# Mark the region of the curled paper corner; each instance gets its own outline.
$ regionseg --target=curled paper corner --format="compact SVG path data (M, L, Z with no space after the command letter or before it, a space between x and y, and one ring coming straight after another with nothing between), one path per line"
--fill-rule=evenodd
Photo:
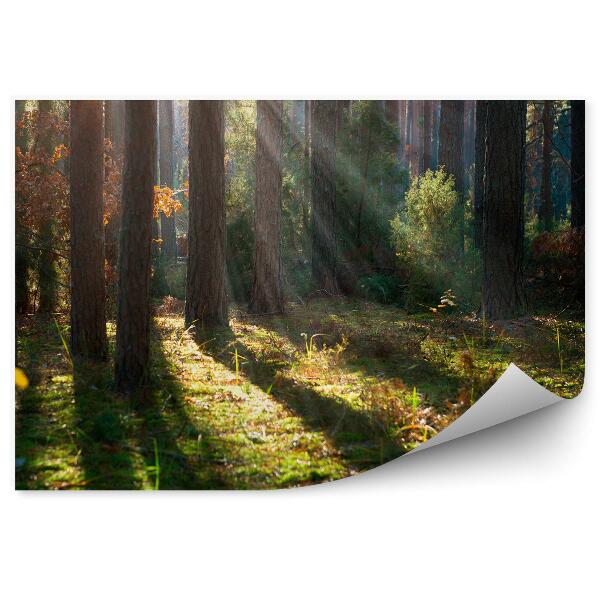
M562 398L554 394L536 382L512 362L506 370L491 388L460 417L437 435L413 449L410 454L468 435L513 419L559 402Z

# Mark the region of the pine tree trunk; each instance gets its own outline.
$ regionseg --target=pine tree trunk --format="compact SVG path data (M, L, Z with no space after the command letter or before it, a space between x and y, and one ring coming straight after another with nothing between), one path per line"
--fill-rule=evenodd
M487 101L477 100L475 110L475 158L474 181L474 202L473 206L474 216L474 239L476 247L481 250L483 246L483 218L484 186L485 160L486 119L487 117Z
M118 273L118 298L115 364L115 376L118 389L126 392L147 383L148 374L150 319L150 292L153 196L156 156L156 101L126 101L125 136L125 157L122 196L122 211Z
M571 227L576 228L585 226L585 101L581 100L573 100L570 102L571 108L571 192L572 196L571 205Z
M173 140L174 104L172 100L161 100L159 103L159 135L160 145L159 149L160 163L160 185L173 189L174 164L173 155ZM175 218L174 214L168 216L163 213L160 214L161 223L161 237L162 241L161 250L161 255L166 261L171 261L177 259L177 248Z
M73 355L99 359L106 358L107 349L105 303L103 201L104 158L103 101L71 101L71 132L70 191L71 225L70 250L71 254L71 346Z
M335 230L336 212L335 164L336 142L336 101L314 100L312 104L312 150L311 154L312 208L312 274L314 283L318 289L330 294L336 294L338 290L336 275L336 234Z
M398 159L401 164L405 164L405 159L404 150L406 143L406 119L407 101L402 99L399 103L399 115L398 126L400 138L400 142L398 152Z
M432 101L432 146L431 169L437 169L439 164L438 156L439 144L439 134L440 112L440 101Z
M488 101L485 158L484 203L483 278L482 302L484 315L491 320L509 319L521 316L525 311L525 302L523 272L524 214L524 184L526 101Z
M309 223L309 207L311 203L311 189L310 166L311 142L311 130L312 104L310 100L306 100L304 106L304 167L303 190L303 204L302 208L303 228L305 235L308 235Z
M197 322L197 328L228 324L225 279L226 268L225 261L226 238L224 192L224 101L189 101L189 210L188 261L185 316L187 325Z
M17 217L15 223L15 239L16 243L15 252L15 309L18 314L24 314L28 312L30 307L28 279L31 259L29 246L31 241L29 231L21 221L18 216L19 212L16 212ZM23 117L25 110L25 101L18 99L15 103L15 146L24 153L27 151L28 141L26 132L17 128L17 125ZM16 194L15 200L17 208L23 202L22 198Z
M464 101L441 101L439 145L439 165L445 167L446 173L453 176L457 195L456 217L458 237L458 251L461 258L464 252L464 174L463 151L464 115Z
M39 237L40 245L43 249L40 254L38 265L39 313L50 313L55 311L57 300L57 286L56 255L51 251L55 240L53 215L46 213L43 218L40 225ZM54 141L51 131L46 131L42 133L41 145L47 155L52 156L54 148ZM41 115L51 114L53 102L41 99L38 103L38 109Z
M423 101L423 139L422 143L423 151L423 171L425 172L431 168L432 160L431 162L432 139L431 135L432 123L432 101Z
M553 211L551 173L551 165L552 159L551 155L552 147L553 123L553 102L545 100L543 106L543 112L542 116L543 130L542 169L541 195L540 212L540 220L545 231L551 231L553 223Z
M256 153L256 204L254 228L254 276L250 306L250 311L259 314L284 312L281 248L281 200L282 182L281 159L283 136L282 122L283 118L283 101L257 101Z
M464 101L464 138L463 142L464 168L464 179L465 189L468 189L469 185L469 179L471 168L474 163L475 125L475 101L471 100Z
M422 101L412 101L412 128L411 151L411 158L410 167L411 177L417 177L421 171L420 167L422 135L422 125L421 121L422 105Z

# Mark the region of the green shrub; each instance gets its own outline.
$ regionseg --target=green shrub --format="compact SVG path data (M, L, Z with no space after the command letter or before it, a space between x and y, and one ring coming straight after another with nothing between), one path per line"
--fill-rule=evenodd
M458 205L453 176L445 173L444 168L433 171L429 170L421 176L413 178L409 189L405 196L405 207L391 222L392 235L401 272L405 273L408 281L406 303L409 308L429 306L436 302L444 291L450 288L456 292L459 303L466 307L472 307L478 302L480 265L479 253L474 247L468 234L472 225L470 203L465 201L465 242L461 252Z
M381 273L374 274L362 277L358 281L358 289L360 294L367 299L379 302L385 304L397 304L401 302L405 286L402 283L398 278L392 275Z

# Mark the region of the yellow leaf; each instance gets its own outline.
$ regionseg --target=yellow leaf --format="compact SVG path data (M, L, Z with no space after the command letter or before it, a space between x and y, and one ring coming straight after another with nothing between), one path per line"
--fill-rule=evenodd
M29 385L29 381L23 370L19 368L15 368L15 383L18 388L22 390L26 389Z

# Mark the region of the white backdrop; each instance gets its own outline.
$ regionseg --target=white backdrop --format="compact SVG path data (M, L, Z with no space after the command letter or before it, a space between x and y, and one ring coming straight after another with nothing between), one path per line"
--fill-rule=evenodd
M545 598L590 597L597 584L599 509L600 384L596 262L599 258L596 163L598 132L597 20L586 2L533 1L400 3L309 0L294 3L258 1L210 3L173 1L30 2L1 7L2 104L0 166L5 217L0 225L2 299L1 366L0 590L5 598L90 599L210 597L305 598L455 597L460 598ZM586 388L583 396L465 439L411 456L349 480L298 490L273 492L81 493L14 493L13 284L13 102L15 98L197 97L506 98L587 98L588 343Z

